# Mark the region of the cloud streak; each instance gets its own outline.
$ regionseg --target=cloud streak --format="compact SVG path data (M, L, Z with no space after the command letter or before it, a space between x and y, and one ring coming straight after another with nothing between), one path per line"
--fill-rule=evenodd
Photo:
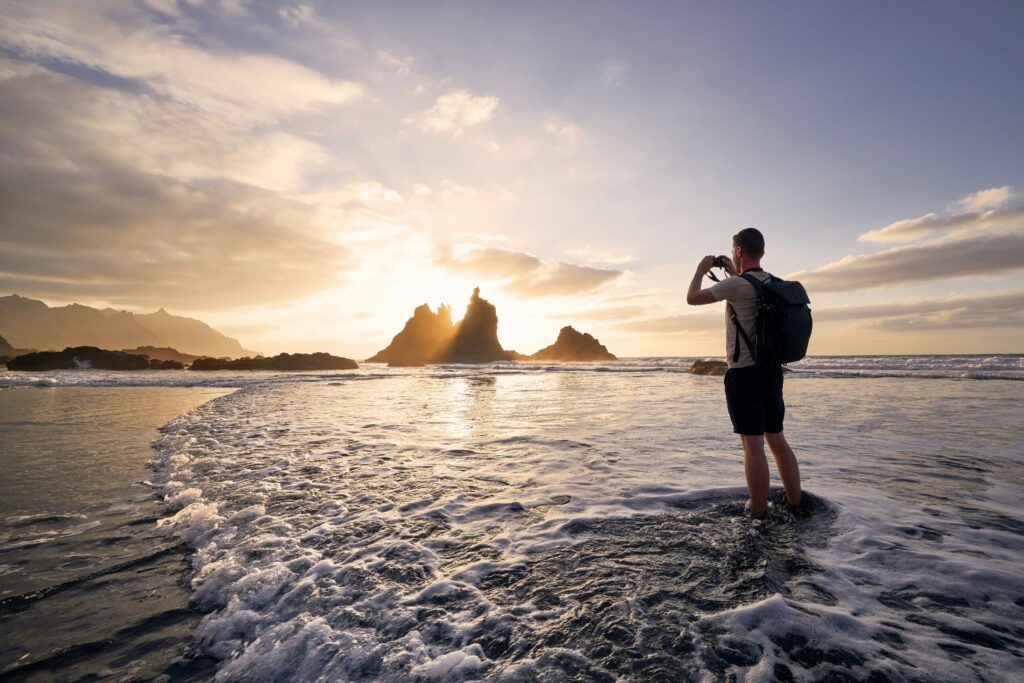
M501 289L519 298L539 298L551 296L568 296L589 293L599 289L622 275L625 271L610 269L602 269L556 261L546 261L525 252L493 248L474 248L459 257L453 256L452 249L448 247L440 252L434 263L453 272L488 278L505 282Z
M906 247L899 247L869 255L849 256L811 271L798 272L789 277L801 281L812 295L816 292L835 292L895 286L911 283L1012 272L1024 269L1024 231L1002 235L985 235L969 239L935 242Z

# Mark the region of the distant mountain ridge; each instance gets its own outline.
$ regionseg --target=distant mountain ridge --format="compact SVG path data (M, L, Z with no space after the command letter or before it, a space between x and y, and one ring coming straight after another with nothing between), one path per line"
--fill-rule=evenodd
M233 358L255 354L242 347L238 340L222 334L199 320L170 314L162 308L152 314L135 314L108 308L102 310L78 304L51 307L42 301L14 295L0 297L0 333L15 347L43 350L59 350L67 347L92 346L108 349L129 349L143 346L160 347L171 347L185 354L219 357L226 356Z

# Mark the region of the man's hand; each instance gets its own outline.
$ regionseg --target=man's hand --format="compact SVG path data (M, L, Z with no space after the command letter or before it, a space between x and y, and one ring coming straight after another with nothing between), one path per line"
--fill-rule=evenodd
M734 276L738 275L738 272L730 257L725 255L720 255L718 258L722 260L725 264L726 268L725 268L729 275Z
M702 281L704 276L709 272L716 257L713 255L708 255L703 258L698 265L694 276L690 284L687 295L687 303L691 305L701 305L713 303L717 301L711 291L702 289Z

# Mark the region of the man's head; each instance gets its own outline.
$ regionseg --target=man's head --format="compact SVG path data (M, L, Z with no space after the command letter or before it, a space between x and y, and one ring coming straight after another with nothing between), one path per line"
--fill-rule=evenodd
M741 267L740 261L744 262L742 267L749 267L759 262L764 253L765 247L764 237L760 231L753 227L749 227L742 230L733 236L733 260L737 267Z

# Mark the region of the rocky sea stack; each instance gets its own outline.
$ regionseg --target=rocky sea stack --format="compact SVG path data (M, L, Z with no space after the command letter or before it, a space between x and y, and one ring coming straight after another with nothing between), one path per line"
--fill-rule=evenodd
M497 335L498 317L494 306L479 295L479 288L475 288L463 319L457 324L453 324L449 306L441 305L435 314L426 303L418 307L403 329L386 348L369 358L366 362L386 362L391 366L413 366L437 363L483 363L513 359L518 355L503 349Z
M233 360L217 358L200 358L192 363L191 370L198 371L231 370L309 371L320 370L346 370L357 369L358 365L354 360L321 352L308 354L298 353L294 354L284 353L271 357L242 358Z
M367 360L367 362L383 362L393 366L416 366L426 364L438 353L440 349L454 334L454 327L451 317L450 307L442 304L435 314L426 303L415 309L413 316L407 321L402 331L397 334L389 345Z
M566 326L561 329L555 343L538 351L532 355L529 359L543 361L609 361L618 359L611 352L594 337L588 333L580 333L571 326Z

